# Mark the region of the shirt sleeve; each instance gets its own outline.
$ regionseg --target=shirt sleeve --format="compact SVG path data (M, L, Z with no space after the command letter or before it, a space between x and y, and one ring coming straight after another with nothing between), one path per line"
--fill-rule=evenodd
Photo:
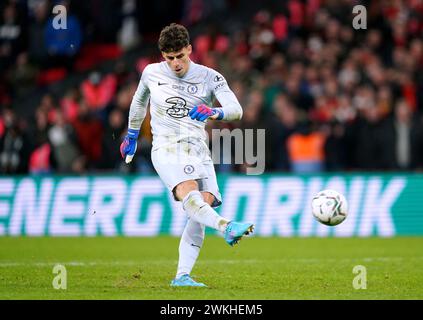
M150 97L150 91L148 87L148 65L144 70L141 77L139 84L135 93L132 99L130 107L129 114L128 128L131 129L139 130L146 115L148 105Z
M210 83L212 87L212 92L221 105L222 106L223 116L222 120L232 121L241 119L243 114L243 110L237 98L233 92L229 87L225 78L219 73L213 70L212 76L210 80Z

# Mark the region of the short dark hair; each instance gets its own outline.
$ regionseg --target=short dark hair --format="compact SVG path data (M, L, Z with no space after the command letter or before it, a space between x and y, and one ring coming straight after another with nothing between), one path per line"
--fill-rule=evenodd
M168 53L171 52L175 52L179 51L190 44L190 40L188 30L183 26L179 24L173 23L162 29L158 42L158 46L160 51Z

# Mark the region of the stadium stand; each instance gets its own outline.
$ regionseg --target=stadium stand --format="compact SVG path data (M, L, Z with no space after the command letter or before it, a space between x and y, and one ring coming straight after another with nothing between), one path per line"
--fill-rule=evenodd
M119 158L119 143L125 131L130 102L143 69L148 63L160 61L160 54L156 48L157 34L163 26L172 21L184 23L192 32L193 60L217 69L224 73L244 109L244 117L239 123L209 123L210 128L266 128L266 171L312 172L346 170L423 170L423 5L421 1L355 1L368 6L368 24L366 32L354 29L345 17L352 17L350 1L311 0L267 1L245 5L238 1L176 1L163 13L164 0L146 4L139 1L9 1L1 3L0 38L0 170L2 174L82 173L110 171L148 173L153 171L150 160L151 134L146 120L136 160L129 168ZM52 8L58 4L68 6L68 28L65 41L59 31L51 28ZM217 166L221 172L246 170L244 165ZM225 12L232 12L231 19L225 19Z

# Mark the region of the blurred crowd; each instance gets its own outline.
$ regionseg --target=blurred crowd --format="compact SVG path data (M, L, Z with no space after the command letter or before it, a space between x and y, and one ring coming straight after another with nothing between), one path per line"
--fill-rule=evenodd
M221 128L266 129L266 172L279 171L299 173L354 170L422 170L423 163L423 0L364 1L346 0L307 0L263 1L248 21L241 21L235 26L229 22L222 22L217 13L243 8L239 1L213 0L187 0L178 2L182 9L178 18L191 32L193 49L192 60L216 69L224 75L245 110L242 120L235 122L208 122L207 129ZM72 31L67 33L64 40L49 29L48 10L56 3L43 0L23 1L8 1L3 5L0 26L0 65L2 72L0 90L0 172L4 174L43 173L130 172L153 173L150 159L151 137L148 116L143 125L137 156L130 166L123 163L119 153L119 145L126 131L129 106L143 69L148 63L160 61L160 53L141 55L134 64L128 64L124 58L115 57L113 69L106 73L92 69L80 83L65 88L65 95L56 96L46 90L41 100L34 102L34 112L30 118L19 115L13 102L17 96L28 94L32 87L39 85L39 75L45 68L62 67L67 73L80 72L75 67L84 45L97 42L117 44L120 48L143 47L149 39L141 29L133 25L138 1L104 1L103 10L120 11L119 20L95 19L95 7L89 12L81 6L70 12ZM354 29L352 7L359 4L367 7L367 29ZM245 172L247 164L216 165L218 172ZM20 10L22 2L30 19L23 19ZM102 7L97 0L86 0L90 5ZM59 1L68 7L69 1Z

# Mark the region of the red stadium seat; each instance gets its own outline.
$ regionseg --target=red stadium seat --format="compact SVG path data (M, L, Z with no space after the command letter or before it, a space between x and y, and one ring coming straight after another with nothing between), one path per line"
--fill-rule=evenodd
M74 66L76 71L83 72L92 69L97 65L107 60L117 59L122 55L123 51L118 45L114 44L90 44L83 47L77 60Z
M53 68L40 72L37 79L37 84L41 86L48 85L55 82L59 81L65 78L67 74L67 72L65 68Z

